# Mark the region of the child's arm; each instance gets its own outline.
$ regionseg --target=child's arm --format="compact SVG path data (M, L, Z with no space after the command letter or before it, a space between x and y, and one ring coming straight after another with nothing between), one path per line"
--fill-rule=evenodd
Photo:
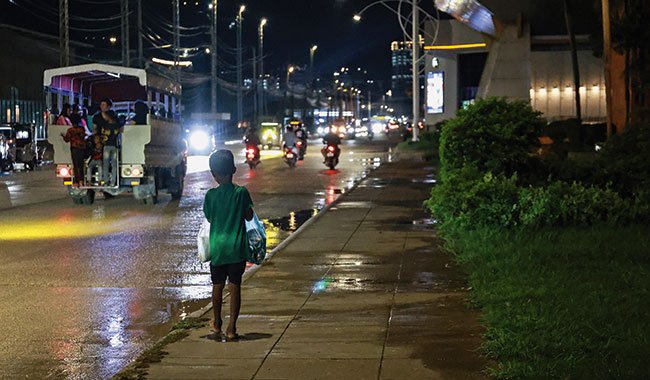
M248 207L248 208L244 210L244 217L246 221L250 221L252 220L254 215L254 211L253 211L252 207Z

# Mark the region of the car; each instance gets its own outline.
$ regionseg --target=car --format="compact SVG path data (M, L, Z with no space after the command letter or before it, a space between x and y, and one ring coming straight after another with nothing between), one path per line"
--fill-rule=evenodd
M4 171L28 169L33 171L37 165L37 145L35 139L34 126L30 124L12 123L7 124L0 124L0 170Z

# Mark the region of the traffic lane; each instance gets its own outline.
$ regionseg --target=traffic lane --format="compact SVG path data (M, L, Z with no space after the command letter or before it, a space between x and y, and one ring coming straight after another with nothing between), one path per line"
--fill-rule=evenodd
M137 205L130 197L120 197L107 201L99 199L94 206L73 206L69 200L36 205L0 212L0 317L7 322L4 340L0 344L0 361L7 376L31 374L35 377L106 378L116 372L136 356L144 346L163 336L177 317L205 305L210 294L208 267L196 262L194 250L196 232L202 218L201 208L205 191L216 184L207 170L188 175L186 194L180 202L172 202L168 196L161 197L162 203L153 207ZM322 173L320 158L316 148L297 169L289 169L280 158L266 160L262 166L253 172L240 163L236 181L251 188L257 211L263 217L283 216L298 208L313 206L322 195L323 185L344 186L348 178L365 170L358 160L343 160L337 173ZM347 143L361 160L364 147L357 143ZM367 156L377 155L382 150L369 145Z
M67 196L67 189L62 185L62 181L56 178L55 170L53 166L46 166L30 172L10 172L0 173L0 210L13 208L30 204L44 202L61 199Z

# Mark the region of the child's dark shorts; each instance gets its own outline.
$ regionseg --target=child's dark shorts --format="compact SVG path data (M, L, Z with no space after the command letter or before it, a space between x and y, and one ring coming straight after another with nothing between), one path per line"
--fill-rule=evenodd
M230 283L236 285L241 285L243 275L246 268L246 261L239 263L216 266L210 265L211 278L213 285L225 284L227 278Z

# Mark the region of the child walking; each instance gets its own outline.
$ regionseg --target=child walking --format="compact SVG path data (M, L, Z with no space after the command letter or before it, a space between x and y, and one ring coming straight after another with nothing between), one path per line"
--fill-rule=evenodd
M245 220L250 221L253 217L253 202L247 189L233 184L233 176L236 171L233 153L228 150L220 150L213 153L209 159L209 165L213 176L219 186L208 191L206 195L203 208L206 219L211 223L210 236L210 252L211 258L210 269L213 288L212 296L214 317L211 327L214 333L221 337L223 322L221 316L223 292L227 279L229 284L230 300L230 317L228 326L225 333L226 340L231 341L238 339L236 323L239 315L241 304L241 284L249 252Z

